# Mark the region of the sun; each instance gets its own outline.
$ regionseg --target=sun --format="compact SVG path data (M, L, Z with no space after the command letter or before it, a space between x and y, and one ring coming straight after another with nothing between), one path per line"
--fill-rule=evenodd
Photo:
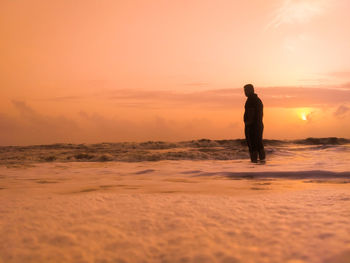
M307 121L307 117L306 113L302 112L304 113L301 113L301 119L305 121Z
M296 115L300 121L306 122L310 121L310 115L313 111L313 109L311 108L296 108Z

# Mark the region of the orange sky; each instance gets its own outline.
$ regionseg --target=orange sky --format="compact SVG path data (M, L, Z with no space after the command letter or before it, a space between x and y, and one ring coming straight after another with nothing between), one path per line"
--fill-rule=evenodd
M243 128L242 117L245 98L242 89L243 84L252 82L265 105L265 138L279 139L329 136L350 137L350 37L348 13L350 2L346 0L309 0L191 1L155 1L75 0L45 1L5 0L0 2L0 83L1 87L0 106L0 145L36 144L62 142L81 142L163 140L183 140L201 138L243 138Z

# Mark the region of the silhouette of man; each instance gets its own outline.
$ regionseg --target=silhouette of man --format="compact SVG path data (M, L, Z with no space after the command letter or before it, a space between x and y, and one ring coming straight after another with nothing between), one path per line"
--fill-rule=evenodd
M245 125L245 135L247 144L249 148L250 157L252 162L257 162L258 156L261 161L265 160L265 153L263 144L262 139L264 125L263 127L263 106L262 102L254 92L254 88L252 84L248 84L244 86L244 91L247 98L245 105L244 121Z

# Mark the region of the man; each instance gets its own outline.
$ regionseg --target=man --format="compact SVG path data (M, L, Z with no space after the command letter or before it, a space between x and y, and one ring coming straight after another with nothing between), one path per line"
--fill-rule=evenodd
M252 162L256 163L259 155L260 162L261 161L265 160L265 153L263 144L262 140L263 128L264 128L263 123L263 106L262 102L254 92L254 88L252 84L248 84L244 86L244 91L247 98L245 105L244 121L245 123L245 135L247 144L249 148L250 157Z

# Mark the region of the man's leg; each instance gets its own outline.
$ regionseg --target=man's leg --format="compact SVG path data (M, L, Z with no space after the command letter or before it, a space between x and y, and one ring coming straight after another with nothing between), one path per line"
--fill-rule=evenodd
M258 156L258 152L253 150L254 151L250 151L250 154L251 162L256 163L257 163Z
M265 155L264 147L262 146L263 147L259 149L259 158L261 161L265 160L266 156Z
M258 153L256 145L256 135L255 131L253 127L246 126L245 129L245 133L247 145L248 145L251 162L257 163Z
M258 137L258 145L259 159L262 160L260 161L265 160L265 154L263 142L263 127L264 129L263 124L260 128L260 130L258 132L259 136Z

